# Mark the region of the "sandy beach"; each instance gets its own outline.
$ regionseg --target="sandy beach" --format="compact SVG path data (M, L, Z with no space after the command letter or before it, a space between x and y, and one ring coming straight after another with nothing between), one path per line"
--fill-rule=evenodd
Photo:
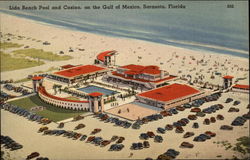
M148 157L154 158L163 153L168 149L173 148L181 152L177 159L218 159L233 158L234 155L240 157L239 153L231 150L227 150L215 142L222 141L227 141L233 145L237 142L236 139L240 137L249 135L249 121L246 122L244 126L234 127L232 131L224 131L220 130L220 125L229 125L237 116L241 116L249 111L247 107L249 99L249 94L228 92L223 94L218 101L205 103L200 108L202 109L219 103L224 105L224 109L197 119L184 127L185 132L189 131L194 132L196 136L207 131L211 131L216 133L217 136L205 142L194 142L192 137L186 139L182 138L184 134L179 134L172 131L168 131L164 134L160 134L164 139L163 143L155 143L153 139L149 139L150 148L139 150L130 150L131 143L143 141L139 139L139 135L144 132L151 131L156 133L156 129L172 123L191 114L190 109L180 112L176 115L142 125L141 129L137 130L131 128L127 129L120 127L116 127L111 123L105 123L92 116L85 117L84 119L76 122L66 122L64 130L73 130L77 124L82 123L86 125L86 127L77 131L82 134L90 135L91 131L96 128L102 128L101 132L97 134L105 139L109 139L114 135L125 137L124 148L121 152L108 151L110 145L103 147L96 146L82 141L69 139L61 136L55 136L43 135L37 132L41 125L35 122L29 121L25 118L1 109L1 134L10 136L16 141L24 146L24 148L16 151L9 151L3 148L4 151L8 151L10 155L13 159L25 159L27 155L33 152L38 152L42 155L54 160L85 159L144 159ZM10 42L31 46L30 48L42 49L46 51L50 51L59 55L59 51L63 51L65 55L71 55L73 59L65 61L47 62L43 65L29 68L12 71L1 72L1 76L2 80L18 80L24 78L28 75L38 71L45 71L52 67L58 67L67 64L93 64L95 58L98 53L108 50L115 50L119 53L117 56L117 64L122 65L132 64L149 65L157 65L171 74L181 77L199 81L201 75L204 76L202 82L208 82L215 85L222 85L223 80L222 76L230 74L236 78L245 78L238 83L244 84L248 84L249 78L249 72L248 59L226 55L193 50L166 45L138 40L105 36L71 30L8 15L1 13L1 32L4 34L10 33L19 36L31 37L42 42L25 39L20 40L12 38ZM228 109L233 106L232 103L228 104L224 103L228 97L242 101L239 105L234 107L241 109L237 112L229 113ZM209 125L204 125L203 120L219 114L224 115L225 119ZM194 144L194 149L179 148L179 145L184 141ZM59 124L51 123L47 126L51 129L56 129ZM193 122L198 122L200 126L199 130L192 128ZM42 45L43 41L48 41L52 45ZM71 47L75 52L68 52ZM217 71L221 75L214 75ZM85 50L80 52L79 48ZM130 153L134 155L129 157Z
M3 80L11 79L16 80L23 78L27 75L39 71L45 71L51 67L58 67L67 64L92 64L95 58L100 52L108 50L115 50L119 53L116 59L116 63L120 65L134 64L147 65L157 65L171 74L187 78L187 75L191 75L193 81L203 75L203 82L208 82L217 85L222 85L222 80L221 76L229 74L234 76L236 78L247 78L241 83L247 83L249 79L248 69L248 59L228 55L202 51L198 51L166 45L155 43L138 40L105 36L71 30L64 28L37 22L32 20L25 19L4 14L1 13L1 32L6 34L10 33L16 36L23 36L27 37L21 40L15 39L11 39L11 42L20 44L27 45L31 48L43 49L45 51L50 51L57 54L61 51L63 51L65 55L69 55L73 57L73 59L65 61L50 61L43 65L24 69L16 70L14 75L12 71L1 72L1 76ZM42 45L46 40L52 45ZM41 40L41 42L33 41L31 39ZM70 47L75 52L69 52ZM215 75L215 72L220 72L220 75ZM13 22L19 24L13 26ZM84 51L80 51L79 49L84 49ZM214 78L210 79L213 74ZM22 73L28 73L25 75Z

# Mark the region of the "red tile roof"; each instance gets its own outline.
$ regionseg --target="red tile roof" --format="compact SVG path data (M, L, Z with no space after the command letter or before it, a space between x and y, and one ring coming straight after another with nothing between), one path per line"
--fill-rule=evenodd
M105 68L93 65L83 65L81 66L80 66L72 68L65 70L64 70L57 72L53 73L55 74L70 78L70 77L74 77L77 76L91 73L107 69Z
M183 97L199 93L200 91L191 87L187 85L181 84L174 84L170 85L155 89L142 93L138 94L138 96L149 98L154 100L166 102L169 101Z
M45 77L40 76L36 76L31 78L33 79L31 80L40 80L44 78Z
M61 68L66 69L72 68L76 66L75 65L67 64L69 65L65 65L61 66Z
M39 93L40 93L47 97L57 100L69 102L85 103L88 103L88 101L82 101L76 100L72 100L64 98L54 96L48 93L45 88L41 86L41 87L38 88Z
M245 85L237 84L232 87L234 88L245 89L249 90L249 85Z
M106 56L111 56L117 51L111 50L113 51L108 51L102 52L98 54L97 59L101 61L105 61L104 60Z
M129 69L130 72L131 70L130 74L131 72L133 76L135 74L140 74L144 73L149 74L159 74L162 72L160 71L158 66L150 65L152 66L147 66L137 65L131 64L129 65L123 66L120 68ZM127 74L129 74L128 72Z
M222 78L226 79L233 79L235 77L228 75L227 75Z
M89 96L96 97L104 95L103 94L99 92L92 92L94 93L89 93Z
M121 66L121 68L130 69L130 70L139 71L143 70L145 67L141 65L137 65L131 64L129 65Z
M118 76L125 79L129 80L133 80L143 82L147 82L158 83L168 80L176 78L176 76L169 76L163 79L158 80L156 81L152 81L141 79L137 79L130 77L125 77L124 75L120 74L115 71L111 73L115 76Z

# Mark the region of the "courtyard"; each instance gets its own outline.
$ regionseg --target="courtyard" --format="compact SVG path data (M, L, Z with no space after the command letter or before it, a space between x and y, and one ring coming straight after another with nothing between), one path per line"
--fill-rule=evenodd
M129 120L134 121L138 119L142 119L142 118L150 115L155 114L161 111L161 109L154 107L148 106L148 105L136 102L132 102L132 103L125 104L105 111L106 112L116 116L124 118Z

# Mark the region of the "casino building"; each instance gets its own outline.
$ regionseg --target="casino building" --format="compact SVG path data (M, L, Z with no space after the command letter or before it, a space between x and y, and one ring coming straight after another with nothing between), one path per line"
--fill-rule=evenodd
M81 65L79 66L71 66L67 69L63 69L62 67L63 70L56 72L53 73L49 75L49 78L54 79L58 81L59 81L70 84L76 83L83 80L87 80L89 79L98 77L103 75L107 73L108 71L108 69L106 68L94 65Z
M137 88L153 89L164 85L169 81L171 81L177 78L176 76L169 75L169 73L163 70L160 70L158 66L150 65L151 66L146 66L130 64L131 65L127 65L119 67L118 67L116 71L110 73L105 77L108 81L112 81L116 83L120 83L136 87Z
M238 84L234 84L236 85L233 85L231 90L235 92L237 92L248 93L249 95L249 87L250 89L249 85Z
M173 84L165 86L151 90L144 92L141 93L137 95L136 96L139 101L146 104L164 109L167 109L182 105L183 104L188 103L192 101L206 96L206 92L205 91L201 91L190 86L184 84L180 84L174 83L176 84Z

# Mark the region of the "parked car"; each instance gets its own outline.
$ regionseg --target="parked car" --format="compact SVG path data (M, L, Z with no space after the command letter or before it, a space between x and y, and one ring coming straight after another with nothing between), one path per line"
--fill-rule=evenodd
M186 126L188 124L187 121L183 120L178 120L180 121L176 121L182 125L180 126Z
M149 138L148 134L144 133L141 133L139 137L141 139L145 140L149 139Z
M48 130L48 127L47 126L42 126L44 127L39 128L38 133L45 132L43 131Z
M210 117L210 121L211 123L215 123L216 121L215 117Z
M187 118L183 118L180 120L185 121L186 125L187 124L190 122Z
M225 125L223 125L219 128L222 130L233 130L233 127L231 126Z
M179 128L177 125L175 132L178 133L183 133L184 131L182 127L180 126Z
M82 135L83 134L77 133L73 136L73 140L75 140L79 139Z
M165 129L170 131L173 130L174 127L172 126L174 125L168 124L165 126Z
M118 141L115 143L121 143L126 139L123 137L119 137Z
M216 120L224 120L224 116L223 116L219 114L218 114L216 118L218 119Z
M87 135L82 135L82 138L81 136L80 141L84 141L87 137Z
M85 127L85 125L83 124L78 124L75 128L74 130L78 130Z
M239 117L236 117L232 123L231 124L231 125L236 126L243 126L247 119L243 118L245 117L237 116Z
M194 122L192 128L199 128L199 124L196 122Z
M100 132L102 130L99 128L95 128L91 133L91 134L95 134Z
M225 102L225 103L229 103L233 101L233 99L231 98L227 98Z
M168 116L172 116L172 113L167 111L161 111L160 114L165 117Z
M92 142L95 138L95 136L92 136L88 137L88 138L86 142L88 143Z
M138 150L139 148L138 143L132 143L132 146L129 148L133 150Z
M28 155L26 159L28 160L39 156L40 154L37 152L33 152L29 155Z
M239 112L239 109L238 108L230 107L228 111L229 112Z
M149 148L150 146L149 142L148 141L144 141L143 144L144 149L145 148Z
M234 105L239 105L241 102L237 100L235 101L234 101L233 105L236 106Z
M115 144L111 145L111 146L109 150L112 151L119 151L123 149L124 147L124 145L122 144Z
M192 140L198 142L202 142L206 141L206 138L201 136L197 136Z
M242 116L242 117L249 120L250 118L250 112L247 113Z
M187 103L182 106L185 108L189 108L193 107L189 104Z
M183 138L187 138L193 136L194 136L194 132L186 132L183 136Z
M136 123L135 122L132 126L133 129L140 129L140 125Z
M154 138L155 136L155 135L152 131L148 131L147 134L150 138Z
M201 134L198 136L203 137L207 140L207 139L211 139L211 136L206 134Z
M195 113L200 112L201 112L201 109L199 108L193 108L192 107L191 112L197 112Z
M167 152L164 153L164 155L171 157L173 159L174 159L178 156L180 152L173 149L168 149Z
M158 133L165 134L165 132L166 132L164 128L158 127L157 130Z
M101 146L105 147L106 146L112 142L109 140L105 140L101 142Z
M178 114L178 111L175 109L173 108L169 110L172 114Z
M188 119L191 120L196 120L197 118L197 116L195 115L188 115Z
M210 124L210 121L207 117L205 120L204 118L203 124L208 125Z
M154 137L154 141L160 143L162 143L163 139L162 136L157 135Z
M59 131L55 134L58 136L63 134L67 131L63 130L57 130Z
M196 116L200 117L204 117L206 114L202 112L198 112L197 111Z
M185 108L181 106L177 106L176 109L179 111L184 111L185 109Z
M173 122L173 126L176 127L181 127L183 125L181 123L177 121L178 122Z
M143 145L140 141L138 144L138 148L141 149L143 149Z
M194 145L188 142L182 142L180 146L182 148L193 148L194 146Z
M111 140L112 142L116 141L119 137L115 135L113 136L112 136Z
M211 137L215 137L216 135L216 133L210 131L206 131L205 134Z
M101 137L95 137L95 138L92 142L96 145L101 145L101 143L103 140L103 138Z

